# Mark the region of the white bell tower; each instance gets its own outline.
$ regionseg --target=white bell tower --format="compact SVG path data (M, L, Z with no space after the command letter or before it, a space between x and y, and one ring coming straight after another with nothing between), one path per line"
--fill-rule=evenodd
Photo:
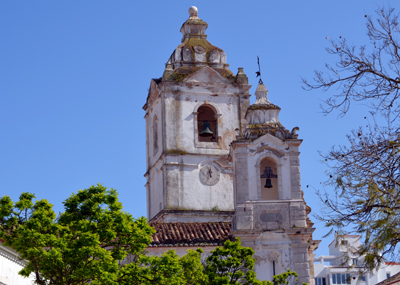
M268 100L266 87L262 83L257 86L256 97L256 102L248 108L245 118L248 122L248 126L243 133L243 137L231 142L231 160L233 164L235 203L235 214L233 219L232 234L241 239L243 245L255 249L257 262L255 269L260 280L272 280L273 275L282 273L288 268L297 272L301 282L313 283L313 252L320 242L312 240L313 224L308 217L308 213L312 210L306 204L302 194L300 176L299 147L302 142L296 133L300 128L295 127L291 132L284 128L280 122L278 116L281 109Z
M235 138L242 124L249 102L249 89L248 80L242 69L235 76L230 70L223 50L209 43L205 34L208 24L197 17L197 8L191 6L189 10L190 18L181 26L182 42L169 57L163 76L158 79L152 79L146 103L143 108L146 113L146 130L147 160L146 185L149 220L167 222L231 221L234 209L232 163L228 161L229 145Z

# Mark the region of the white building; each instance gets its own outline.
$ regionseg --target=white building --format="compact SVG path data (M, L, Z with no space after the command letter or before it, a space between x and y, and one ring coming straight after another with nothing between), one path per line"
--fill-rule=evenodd
M250 86L243 68L239 68L236 75L230 71L225 52L208 41L205 32L209 24L198 18L196 7L191 7L189 11L190 17L181 27L182 41L172 53L166 64L165 71L161 78L151 80L148 96L145 105L147 158L146 187L147 194L148 218L157 231L148 250L151 254L158 255L168 249L174 249L181 254L186 253L187 249L202 246L208 251L232 237L240 237L242 244L255 250L256 263L255 270L260 280L272 280L273 275L290 269L298 272L301 282L314 283L313 263L314 251L319 242L312 239L314 229L308 215L311 210L305 203L301 189L299 151L302 140L298 138L297 127L289 131L279 121L280 108L269 101L267 89L261 81L255 93L256 103L250 106Z
M32 275L30 278L24 278L17 273L26 265L26 261L20 259L16 251L9 247L4 246L0 240L0 285L29 285L34 284L34 279Z
M360 245L360 235L345 235L343 236L337 236L335 240L329 245L329 255L323 255L314 259L315 281L315 285L347 284L357 284L359 276L361 275L361 279L359 284L374 285L400 272L400 263L385 263L378 269L364 275L360 273L363 263L363 257L354 253ZM325 264L329 261L329 265Z

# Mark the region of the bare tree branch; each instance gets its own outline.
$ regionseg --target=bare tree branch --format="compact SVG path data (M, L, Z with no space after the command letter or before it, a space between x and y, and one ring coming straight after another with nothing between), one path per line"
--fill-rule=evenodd
M358 102L363 101L377 112L386 112L389 110L400 112L400 105L396 102L400 95L400 68L399 39L400 31L397 19L398 15L394 14L394 9L390 7L387 11L383 8L377 11L378 18L375 22L372 17L367 16L367 31L370 41L370 47L367 52L367 46L362 46L358 49L354 46L348 46L346 39L331 40L331 46L326 49L328 53L337 57L337 61L335 66L326 65L326 73L319 71L315 71L315 76L312 83L305 79L302 79L304 90L321 89L325 91L329 90L334 85L339 87L339 92L326 100L323 107L324 113L330 113L337 108L343 116L348 112L351 102Z
M400 113L400 37L400 28L398 24L398 17L393 8L386 9L382 8L377 11L376 21L370 16L366 16L366 25L370 43L360 47L350 46L345 39L331 40L330 47L326 49L329 54L336 56L337 61L333 66L326 64L326 72L315 71L315 77L311 83L303 78L303 88L307 90L319 89L325 91L334 86L338 88L338 93L326 99L322 107L326 114L338 109L342 117L347 113L354 102L363 102L370 108L374 123L366 130L360 128L347 136L349 143L345 146L333 147L329 153L320 155L326 160L330 173L327 183L333 191L327 192L316 191L325 207L316 218L324 222L330 230L328 235L335 231L339 234L351 233L362 234L362 246L356 250L359 255L364 257L364 270L372 270L385 261L397 261L400 238L400 126L398 120ZM386 120L386 124L383 128L376 121Z

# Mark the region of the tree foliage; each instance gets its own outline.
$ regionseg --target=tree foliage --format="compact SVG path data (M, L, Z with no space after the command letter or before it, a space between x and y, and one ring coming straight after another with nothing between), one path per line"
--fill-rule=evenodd
M122 206L118 199L116 191L98 184L71 195L64 203L65 211L57 217L47 199L34 201L35 194L23 193L15 204L7 195L0 198L0 238L6 246L13 247L28 263L19 273L27 277L33 274L36 283L41 285L114 284L164 284L168 285L221 284L285 284L298 275L294 272L289 271L275 277L273 282L259 281L254 272L254 250L241 246L239 240L226 242L223 247L214 249L209 257L204 257L201 249L191 250L180 258L172 249L159 256L151 256L146 253L145 249L150 242L154 229L150 227L145 218L134 219L130 214L122 211Z
M364 135L360 129L348 136L349 146L342 146L331 150L327 155L323 155L330 166L330 178L328 183L336 188L333 193L319 193L320 197L327 207L322 215L316 215L318 219L324 221L331 230L336 230L339 234L343 234L350 230L362 235L362 245L354 253L365 256L365 265L368 270L375 268L384 260L396 260L397 251L396 247L400 239L400 222L399 218L400 204L400 193L399 189L400 177L400 139L397 134L382 132L382 128Z
M201 283L205 284L221 285L226 284L246 284L269 285L288 284L292 281L298 281L297 277L298 277L297 273L289 270L281 274L274 276L272 281L259 281L256 277L255 271L253 270L255 264L254 251L250 248L241 246L240 240L236 239L235 241L226 241L222 247L218 247L207 257L204 265L206 274L209 278L208 283Z
M400 28L398 22L398 17L393 8L376 10L376 19L366 15L366 26L370 44L358 48L348 45L346 39L332 40L327 52L337 57L335 66L326 65L327 72L316 71L314 80L311 84L303 78L304 89L321 89L326 91L335 86L339 92L325 101L324 112L329 113L337 109L345 116L353 102L362 102L368 106L374 122L368 128L360 128L348 135L348 145L335 147L328 153L322 155L328 164L330 177L327 183L335 187L334 193L317 192L326 207L317 218L325 222L325 225L340 234L352 232L362 234L362 246L353 252L365 256L365 269L372 270L385 260L396 261L398 252L397 247L400 240L400 221L399 217L400 203L400 137L399 126L400 103L398 99L400 95Z
M255 273L253 270L255 262L253 257L254 251L250 248L242 247L239 240L232 242L228 240L225 242L223 247L216 248L206 260L205 266L207 274L209 277L212 284L255 284Z
M135 219L129 214L122 211L122 205L118 200L116 191L112 189L108 191L101 185L96 185L72 195L64 202L65 210L57 219L51 204L46 200L39 200L33 203L34 195L27 193L22 194L19 201L14 205L7 195L0 199L0 212L1 238L5 240L5 245L11 246L19 253L21 258L28 260L28 265L20 272L24 277L34 273L37 284L86 284L90 281L94 284L114 284L117 279L122 277L119 261L123 260L129 254L138 257L150 242L150 236L154 231L144 218Z

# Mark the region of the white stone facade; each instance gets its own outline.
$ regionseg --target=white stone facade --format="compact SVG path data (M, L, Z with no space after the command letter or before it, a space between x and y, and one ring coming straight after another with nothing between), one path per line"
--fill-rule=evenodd
M147 178L148 216L150 220L161 210L203 210L208 211L215 209L230 211L234 210L233 198L232 169L231 164L226 158L229 152L229 145L236 137L239 126L239 113L243 111L248 104L248 93L249 85L234 85L213 69L209 67L205 67L190 75L181 82L163 82L157 85L153 79L151 86L146 111L147 155ZM200 106L208 106L214 109L217 117L218 135L215 142L199 142L198 137L198 131L197 112ZM199 178L201 168L208 164L213 165L217 170L220 177L216 185L210 186L202 182ZM158 120L157 136L154 130L154 117ZM158 151L154 151L155 145L158 147ZM155 136L159 142L154 143Z
M234 173L235 213L233 221L233 236L241 238L243 245L251 247L255 250L257 259L256 271L260 279L272 280L273 273L280 273L287 269L296 271L303 282L310 283L313 272L312 260L314 248L318 245L317 241L312 240L312 232L315 230L307 225L307 207L302 197L300 176L299 147L302 141L296 138L283 140L267 133L254 140L237 140L232 143L230 156L233 163ZM276 165L276 185L279 194L274 199L263 199L262 191L269 191L273 188L265 189L261 178L262 172L260 167L263 160L268 160Z
M241 67L235 76L229 69L224 51L210 44L206 39L205 31L208 25L197 17L197 9L192 9L190 18L183 24L181 31L183 35L182 43L172 54L168 61L162 78L152 80L146 104L144 105L146 125L147 159L146 185L148 209L148 217L151 223L196 223L231 222L231 236L240 237L242 244L255 250L257 277L262 280L272 280L273 275L290 269L298 272L300 281L314 284L313 253L319 242L312 239L314 229L307 215L311 210L306 204L302 195L300 174L299 149L302 140L298 139L297 126L290 132L279 121L280 108L270 102L267 96L268 91L261 81L257 88L255 104L250 106L248 80ZM165 244L156 244L149 247L149 253L157 255L174 246L172 237L168 237ZM180 254L186 251L186 246L177 248ZM186 225L176 225L183 229ZM171 229L176 226L169 224ZM179 242L185 240L179 237Z

